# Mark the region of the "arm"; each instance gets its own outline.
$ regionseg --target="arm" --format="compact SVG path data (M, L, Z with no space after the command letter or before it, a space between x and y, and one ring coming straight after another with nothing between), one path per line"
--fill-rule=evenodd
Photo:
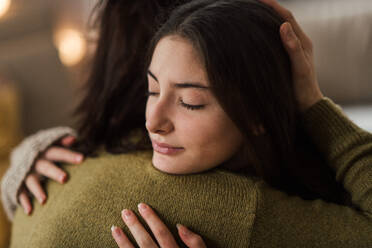
M18 203L17 198L23 183L26 177L31 171L35 161L41 153L45 151L48 147L61 138L67 135L75 135L75 131L67 127L59 127L41 131L40 131L26 139L12 151L10 162L11 162L10 167L2 179L1 186L1 193L3 206L9 219L13 220L13 215Z
M352 196L352 202L354 206L372 219L372 134L360 128L344 115L340 107L336 105L328 98L325 98L309 109L304 116L304 126L321 153L325 156L327 163L336 173L336 180L344 185L344 187Z
M321 200L307 201L297 197L291 197L282 192L276 190L261 182L257 184L258 200L257 212L252 236L251 247L266 247L274 243L276 247L372 247L372 134L364 131L351 122L331 100L324 98L305 112L304 117L305 126L316 144L325 156L329 164L336 172L336 179L343 184L345 188L352 196L352 207L331 204Z
M306 201L298 197L291 197L284 193L273 189L263 182L257 183L257 210L251 242L251 247L265 247L272 245L276 247L372 247L372 135L364 131L351 122L331 100L324 98L319 88L314 65L313 46L311 41L303 31L296 21L292 13L278 4L276 0L260 0L272 8L287 21L281 27L280 32L284 45L291 59L295 94L297 99L299 109L303 114L304 125L314 142L327 160L327 164L335 170L337 181L341 182L352 198L352 207L331 204L321 200L311 201Z

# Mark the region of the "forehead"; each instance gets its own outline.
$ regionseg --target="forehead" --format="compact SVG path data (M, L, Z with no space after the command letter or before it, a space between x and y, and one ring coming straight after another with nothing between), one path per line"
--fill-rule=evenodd
M163 77L167 77L171 80L177 81L181 80L194 81L201 81L206 82L206 74L204 66L201 62L199 54L189 41L181 37L172 35L174 36L167 36L161 39L157 44L154 51L149 69L152 72L161 80Z

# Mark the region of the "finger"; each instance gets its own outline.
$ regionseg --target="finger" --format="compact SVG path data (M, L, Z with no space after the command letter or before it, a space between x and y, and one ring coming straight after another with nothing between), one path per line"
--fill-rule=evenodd
M40 174L56 181L62 184L67 181L67 174L60 168L47 160L43 159L40 159L36 161L35 166L35 171Z
M281 25L280 31L281 37L284 44L284 46L288 53L291 59L292 65L295 69L293 71L297 76L306 75L307 75L310 68L305 54L300 41L294 32L290 23L287 22Z
M72 151L68 149L63 148L53 146L55 147L50 147L44 154L44 158L48 160L60 162L64 162L68 163L77 164L81 163L83 160L83 154Z
M130 241L124 233L119 227L113 226L111 228L112 235L119 247L120 248L134 248L134 247Z
M179 235L182 241L190 248L206 248L206 246L203 240L200 235L198 235L192 232L187 228L184 226L180 224L177 224L177 227Z
M46 200L46 195L39 181L39 178L37 174L33 173L26 177L25 183L28 190L36 197L40 204L44 204Z
M173 236L167 227L156 214L149 206L141 202L138 206L139 211L141 215L149 226L160 246L161 247L177 247L177 244L173 237Z
M61 139L60 144L65 147L70 147L74 142L75 144L76 138L73 136L69 136L71 135L67 136Z
M304 45L305 47L310 49L312 46L311 40L310 39L305 33L300 26L292 13L287 9L280 5L277 1L278 0L259 0L274 9L284 20L290 23L293 27L293 29L296 34Z
M30 215L32 211L32 205L28 196L26 190L22 190L18 197L20 203L23 208L25 213L28 215Z
M122 217L125 223L128 227L133 236L140 247L149 247L149 248L153 247L157 247L157 246L151 237L146 230L139 221L135 214L132 211L125 209L122 212Z

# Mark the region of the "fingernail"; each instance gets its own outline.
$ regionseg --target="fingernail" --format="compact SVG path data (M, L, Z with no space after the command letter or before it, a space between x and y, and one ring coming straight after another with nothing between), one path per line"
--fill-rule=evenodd
M43 197L39 197L38 200L40 204L44 204L45 198Z
M179 224L176 225L176 226L179 231L185 236L187 236L191 234L189 230L183 225Z
M120 235L120 231L118 227L113 225L112 224L111 230L112 232L119 236Z
M146 204L142 203L141 203L139 204L138 205L138 209L141 211L146 211L147 209L147 208Z
M130 211L126 209L125 208L122 212L122 216L123 215L125 219L129 220L131 217L132 216L131 211Z
M62 183L66 182L67 178L67 176L68 175L64 174L60 176L60 182Z
M83 158L83 156L82 155L78 155L75 157L75 161L78 163L82 162Z

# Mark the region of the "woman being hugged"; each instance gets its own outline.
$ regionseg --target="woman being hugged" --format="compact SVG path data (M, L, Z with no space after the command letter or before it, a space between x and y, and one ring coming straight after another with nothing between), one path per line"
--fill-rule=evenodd
M119 223L112 215L121 206L129 208L145 199L151 204L171 227L170 232L175 233L174 225L178 222L185 223L204 237L208 245L215 247L331 247L368 246L371 242L371 189L371 162L372 136L352 124L329 99L323 99L312 71L312 62L299 44L305 38L290 32L287 49L293 60L301 62L293 66L296 85L292 84L291 66L278 31L281 26L283 31L291 32L291 28L269 7L256 1L206 1L195 1L178 8L156 34L150 49L151 60L147 68L149 95L146 108L146 128L153 146L152 165L140 153L117 156L102 155L102 159L90 159L86 165L93 170L84 172L87 177L71 178L70 187L58 192L63 199L67 199L57 213L43 220L40 214L36 217L45 225L37 225L39 233L65 228L59 235L47 236L57 244L77 244L83 241L89 243L99 234L96 227L110 222ZM299 128L300 120L298 109L303 110L303 124L318 148L324 155L329 166L314 164L317 170L302 165L305 158L296 154L305 147ZM122 213L124 221L141 247L155 246L155 243L139 224L132 211L127 209ZM164 228L160 231L150 223L148 206L140 204L139 211L153 231L161 247L172 247L176 242ZM337 180L352 197L352 206L336 205L330 201L343 203L342 192L332 180L332 175L327 168L333 168ZM312 184L305 175L304 169L326 176L320 185ZM130 247L129 241L118 228L113 228L114 238L121 247ZM89 198L67 198L78 185L83 186L85 181L90 187L79 189L80 196L90 193ZM62 214L74 214L74 220L69 222L58 220ZM300 97L301 83L310 89L304 98ZM111 165L119 162L122 170L110 171ZM309 70L303 73L296 67L307 65ZM106 172L111 178L102 177L97 171ZM37 245L41 239L36 236L31 240ZM66 240L68 236L73 237L80 236L79 240ZM50 185L51 195L56 194L56 188ZM300 35L296 22L289 20ZM106 167L97 167L94 163L103 163ZM95 214L103 218L92 221ZM104 197L111 189L112 197ZM306 201L297 196L318 201ZM97 179L97 185L93 184L91 178ZM19 221L25 218L18 214ZM89 207L88 213L82 206ZM272 4L280 12L279 6ZM69 223L69 228L62 224Z

